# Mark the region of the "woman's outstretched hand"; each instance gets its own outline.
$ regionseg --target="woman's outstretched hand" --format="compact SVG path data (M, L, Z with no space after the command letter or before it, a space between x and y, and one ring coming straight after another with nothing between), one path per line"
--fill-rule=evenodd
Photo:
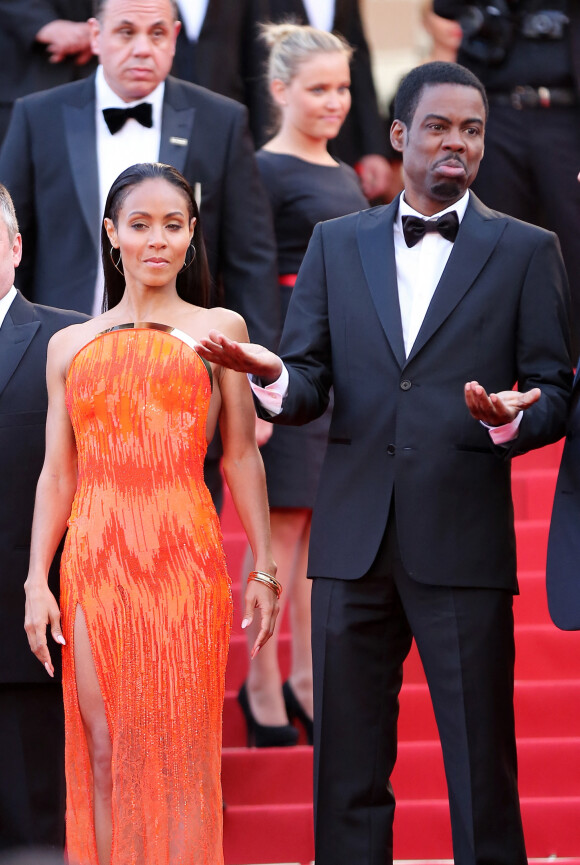
M282 373L283 364L278 356L261 345L250 343L241 343L230 339L216 330L210 330L207 337L201 338L198 343L197 350L201 357L211 362L233 370L250 374L260 377L265 384L276 381Z
M31 649L34 654L43 665L50 676L54 678L54 670L47 643L47 628L49 624L53 639L62 646L66 644L61 630L60 611L55 598L46 584L39 586L25 586L26 592L25 619L25 629Z

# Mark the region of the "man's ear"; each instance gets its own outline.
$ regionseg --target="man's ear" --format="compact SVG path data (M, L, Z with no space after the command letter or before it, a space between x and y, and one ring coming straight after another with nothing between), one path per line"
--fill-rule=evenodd
M95 17L88 19L88 23L90 31L90 39L91 49L94 55L99 56L100 52L100 45L99 41L100 31L100 21Z
M401 120L394 120L391 126L390 133L390 138L391 144L394 150L402 154L404 147L404 140L407 133L407 127Z

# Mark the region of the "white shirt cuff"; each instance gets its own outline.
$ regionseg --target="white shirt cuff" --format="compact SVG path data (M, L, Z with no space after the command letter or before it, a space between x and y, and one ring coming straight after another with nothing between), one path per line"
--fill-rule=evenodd
M524 413L521 410L514 420L506 424L495 427L490 426L482 421L481 422L488 430L493 443L497 445L507 444L517 438L519 426Z
M279 415L282 411L282 402L288 392L289 376L287 369L283 364L282 372L277 380L263 387L253 381L253 376L247 375L250 382L251 389L261 405L270 415L274 416Z

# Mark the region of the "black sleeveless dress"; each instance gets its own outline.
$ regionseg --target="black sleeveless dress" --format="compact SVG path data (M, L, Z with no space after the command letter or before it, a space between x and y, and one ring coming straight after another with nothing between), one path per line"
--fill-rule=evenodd
M307 248L313 229L318 222L342 216L368 207L368 203L361 190L357 175L351 167L341 162L333 166L315 164L293 156L260 150L257 154L258 166L272 206L278 253L278 271L281 276L297 273ZM321 418L301 427L275 427L271 439L261 450L264 461L270 507L278 508L312 508L326 448L331 410L331 406ZM280 284L282 321L284 322L293 287Z

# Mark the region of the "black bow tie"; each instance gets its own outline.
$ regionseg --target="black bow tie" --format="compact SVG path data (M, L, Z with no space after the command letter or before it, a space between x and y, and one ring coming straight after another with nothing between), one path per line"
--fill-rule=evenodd
M440 233L442 237L449 241L454 242L459 228L459 220L456 211L452 211L436 219L429 220L408 215L402 217L403 230L405 241L408 247L412 247L422 239L426 232L436 232Z
M103 109L103 116L111 134L117 133L124 125L127 119L132 118L136 119L142 126L149 128L153 127L152 112L152 104L144 102L133 107L127 108L109 108Z

